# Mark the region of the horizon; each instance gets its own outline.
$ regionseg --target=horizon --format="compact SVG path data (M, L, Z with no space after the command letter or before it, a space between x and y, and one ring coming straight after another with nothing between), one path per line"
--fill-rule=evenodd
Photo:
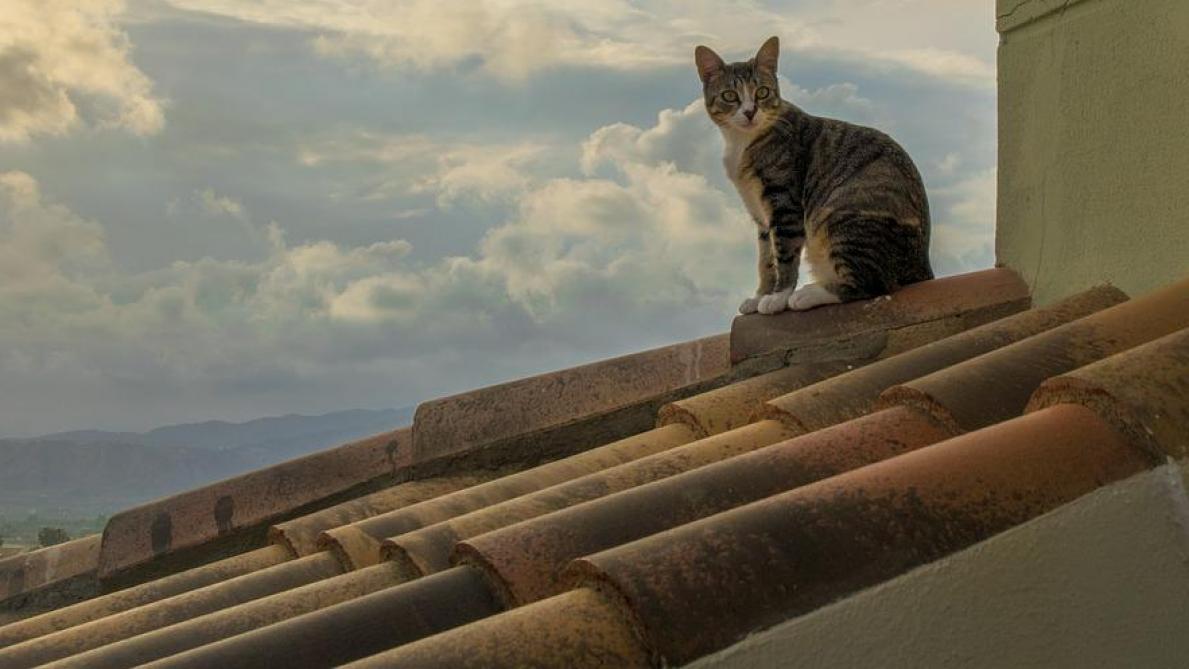
M403 407L369 408L349 408L311 414L291 413L261 416L240 421L227 421L219 419L211 419L182 423L158 425L143 431L83 430L72 430L23 436L10 436L0 435L0 440L35 441L51 438L69 436L81 433L95 433L115 435L130 434L128 435L145 436L158 430L182 427L197 427L215 424L237 427L260 421L299 418L314 419L355 412L375 413L404 412L412 412L416 407L411 405Z
M721 172L721 138L702 110L692 48L704 42L730 60L747 58L769 34L782 37L782 93L809 112L881 128L907 148L925 177L934 218L933 262L939 276L990 267L994 257L996 118L994 3L971 0L828 0L730 4L655 2L430 4L345 1L238 3L225 0L89 1L59 7L17 0L0 29L0 186L0 421L0 439L85 430L142 432L163 425L406 406L477 387L725 331L739 301L752 287L754 244L742 205Z

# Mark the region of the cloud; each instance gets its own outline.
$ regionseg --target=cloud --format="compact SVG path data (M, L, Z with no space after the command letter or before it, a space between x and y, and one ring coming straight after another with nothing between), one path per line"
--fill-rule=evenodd
M116 0L7 0L0 24L0 142L24 142L37 135L62 135L82 124L118 128L140 135L159 133L164 123L162 101L153 95L151 81L130 60L131 45L126 35L114 22L123 11L124 3Z
M703 177L677 171L671 163L658 166L625 162L623 183L602 179L557 179L548 182L523 197L517 218L487 234L475 265L480 271L503 280L509 298L526 309L539 322L570 319L593 308L648 317L643 311L708 308L723 313L752 268L746 254L752 249L746 218L740 207L723 192L709 186Z
M228 397L295 387L308 378L324 385L353 372L375 389L398 370L422 369L420 380L406 379L404 391L417 398L442 393L451 378L472 386L486 377L563 364L593 345L607 352L700 335L730 312L739 290L751 283L750 238L742 210L730 195L709 185L703 177L678 170L664 141L647 154L614 157L612 177L546 178L520 172L491 180L463 166L487 163L503 151L488 146L473 160L446 161L442 170L419 186L449 207L467 206L460 193L479 198L508 190L510 216L489 230L470 254L433 260L420 257L410 243L400 239L357 245L320 240L291 243L277 223L264 227L265 245L258 257L234 260L204 257L145 272L126 273L111 262L103 227L55 202L28 173L10 172L0 177L0 274L12 273L0 286L0 376L9 384L35 382L50 392L77 398L80 420L92 405L77 394L118 383L126 397L182 397L198 389L235 388ZM251 222L251 213L240 201L212 189L201 189L172 206L175 216ZM398 160L408 152L386 145L371 153L379 160ZM474 371L475 355L500 357ZM442 364L427 378L423 368L436 359ZM334 160L327 151L313 161ZM111 395L95 406L120 399Z
M368 184L357 195L366 200L383 200L405 195L433 194L439 207L448 207L457 203L492 204L504 202L523 192L531 181L534 170L540 167L549 147L540 141L526 140L515 143L484 143L463 139L436 139L420 134L384 134L362 130L337 132L330 136L307 140L297 151L297 162L308 167L325 166L329 164L367 164L372 168Z
M816 2L799 2L793 11L813 27L805 51L832 55L858 66L877 69L904 68L941 80L984 88L994 88L996 79L995 60L995 27L994 4L980 0L821 0Z
M706 113L703 101L699 97L681 109L667 109L659 112L655 126L645 129L624 123L615 123L596 130L582 144L581 166L585 174L594 175L603 167L614 167L638 163L653 165L668 161L679 171L695 174L718 175L722 173L722 152L717 129Z
M480 68L486 74L511 82L521 81L535 74L560 67L603 68L621 71L636 71L690 64L692 45L704 42L746 58L768 34L780 34L786 53L835 57L874 66L907 68L929 76L982 86L994 86L993 53L971 53L969 43L946 38L947 48L917 49L921 35L949 33L962 15L949 11L941 0L824 0L788 8L780 2L730 2L657 0L593 2L570 0L542 3L531 0L482 0L448 3L431 0L321 0L299 3L271 0L249 3L232 0L169 0L174 7L314 33L313 44L318 53L332 57L362 56L383 66L424 70ZM988 15L987 30L993 31L993 16ZM889 31L888 17L900 27Z
M264 227L256 224L245 206L239 199L220 193L209 187L195 190L188 195L171 199L165 206L166 218L159 223L174 226L174 237L179 249L171 259L196 259L209 256L242 259L255 259L264 256L270 249L269 231Z
M781 76L781 95L803 109L812 114L837 118L856 123L875 123L879 121L874 102L859 93L859 88L855 83L849 82L833 83L815 90L808 90Z
M9 214L0 221L0 288L5 296L23 299L47 287L40 285L68 282L74 277L107 269L109 263L103 230L99 225L76 216L63 206L42 203L39 184L28 173L14 172L0 172L0 204Z
M933 189L929 196L934 204L933 220L932 257L935 271L941 276L991 267L995 260L994 248L997 190L997 169L991 168L965 177L953 184Z
M523 192L533 180L527 168L542 157L546 147L538 144L524 143L510 146L491 146L477 145L448 147L438 153L436 171L415 183L410 192L434 192L439 206L446 207L458 202L496 203Z
M239 219L246 219L246 214L242 203L230 197L217 195L212 189L208 188L197 193L203 211L210 215L217 216L227 216Z
M875 61L883 60L891 64L896 64L941 79L946 79L979 85L993 84L996 76L995 66L979 58L966 54L934 48L926 49L901 49L886 51L875 51L871 53Z
M721 170L721 141L698 100L659 112L652 123L610 123L572 142L541 135L516 142L461 134L448 136L351 128L315 135L285 152L300 175L323 169L353 170L339 196L359 199L405 230L428 226L403 219L452 220L481 215L492 222L440 258L403 239L346 235L338 224L303 231L292 221L271 224L245 183L235 178L181 191L165 213L197 251L153 271L129 272L113 262L105 227L60 205L54 185L18 171L0 175L0 392L21 397L0 414L38 430L85 426L146 427L126 423L132 414L157 423L216 415L245 418L265 412L399 404L527 374L723 330L741 297L754 288L754 242L747 216ZM915 156L931 181L930 194L935 206L934 257L941 274L989 265L994 215L994 173L967 152L967 135L954 131L937 142L938 149ZM785 93L808 110L858 120L917 116L927 101L900 106L846 81L817 87L783 83ZM44 400L70 405L70 425Z

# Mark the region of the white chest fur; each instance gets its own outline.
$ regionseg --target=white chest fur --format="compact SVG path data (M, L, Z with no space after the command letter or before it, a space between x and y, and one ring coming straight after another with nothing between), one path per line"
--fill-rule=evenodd
M762 201L762 186L759 180L751 170L746 167L744 160L745 151L753 139L751 135L737 132L723 131L724 149L723 163L728 177L733 183L749 213L758 225L766 228L769 224L768 215Z

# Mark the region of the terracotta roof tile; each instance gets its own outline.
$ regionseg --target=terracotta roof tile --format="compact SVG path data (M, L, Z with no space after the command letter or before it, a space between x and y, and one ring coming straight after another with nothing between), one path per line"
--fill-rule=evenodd
M357 666L637 666L686 662L746 635L981 540L1157 461L1156 454L1187 454L1186 332L1141 345L1189 324L1189 281L1126 303L1116 289L1100 288L877 363L870 362L1018 311L1029 303L1018 276L1005 269L914 285L886 298L775 318L737 318L731 337L740 366L727 369L723 335L467 393L422 406L414 432L389 449L386 472L348 485L346 473L313 493L284 491L273 506L257 499L282 483L285 466L255 473L265 488L253 492L238 478L176 497L155 507L158 536L144 550L144 508L112 545L116 575L196 545L174 534L194 530L210 547L270 520L272 545L0 629L0 666L18 667L61 657L54 667L259 666L279 661L320 666L368 658ZM351 499L416 461L415 477L452 466L452 478L407 483ZM506 476L474 467L534 464L600 443L608 444ZM784 421L756 420L767 400ZM296 485L314 474L312 460L296 467ZM1059 374L1034 394L1027 416L1015 418L1041 381ZM787 359L797 366L755 376Z
M751 423L763 402L844 372L866 362L857 360L842 360L820 363L798 364L741 381L664 405L657 414L659 425L682 424L691 426L703 437L725 432Z
M571 568L577 582L611 589L654 653L669 664L679 664L724 647L753 632L953 552L1060 505L1106 483L1140 471L1154 462L1086 408L1064 405L1024 416L575 561Z
M416 427L387 433L172 496L113 516L104 532L98 570L99 579L113 581L167 555L173 570L197 565L189 550L199 546L209 561L211 542L224 541L239 550L253 539L237 535L271 521L282 520L355 496L377 481L395 478L400 470L435 459L499 457L507 465L508 454L482 455L478 452L493 445L525 442L519 452L538 458L556 457L646 429L654 420L656 407L695 391L730 381L726 335L719 335L498 385L427 403L418 408Z
M739 455L788 438L794 433L778 421L763 421L676 447L666 451L594 473L390 538L386 542L385 557L407 565L411 573L432 573L449 567L451 550L457 541L517 522L693 469Z
M423 487L432 495L444 491L439 482L415 482L376 493L355 501L350 501L274 527L271 533L274 540L298 548L304 555L325 544L325 540L311 547L310 537L316 529L333 525L339 520L372 513L383 505L394 505L415 500ZM209 628L239 629L250 621L259 621L268 616L270 622L283 611L287 617L324 605L329 601L322 590L316 587L300 588L269 598L268 602L256 607L257 602L233 607L220 615L202 616L211 620L214 626L203 630L204 638L209 638ZM405 580L396 575L401 571L382 567L380 577L366 569L331 579L334 583L325 590L334 594L375 589L377 582L392 585ZM566 476L572 475L575 462L589 464L599 459L597 453L593 456L584 454L543 467L546 473L566 471ZM837 366L825 366L813 373L802 373L805 380L819 380L822 374L834 371ZM635 445L652 443L657 433L650 433L628 441ZM124 646L145 646L135 640L131 640L111 649L114 656L125 652ZM357 527L348 527L339 529L339 535L358 536ZM769 431L778 436L787 434L786 429L773 422ZM86 655L88 661L101 662L105 654L97 651ZM515 484L526 479L512 475L512 492L523 492ZM623 453L616 452L618 447L613 447L614 462L622 459ZM684 433L682 426L662 433ZM440 505L444 508L457 506L456 500ZM279 567L270 571L285 574L287 567ZM374 541L366 541L368 551L373 550ZM753 405L769 395L754 397ZM490 501L480 494L476 497L482 502ZM232 589L237 583L232 582L223 587ZM483 493L483 487L467 494ZM662 469L654 467L652 473L659 473ZM418 513L424 513L425 507L418 507ZM286 540L286 535L297 539L297 541ZM378 520L390 523L390 517ZM395 515L408 517L404 512ZM444 557L450 549L447 545ZM549 480L547 476L538 478Z
M0 629L0 647L71 627L106 616L282 564L297 556L311 555L320 551L314 543L315 533L337 525L339 520L362 517L379 509L385 510L422 501L444 493L466 487L495 476L497 472L430 479L404 483L270 528L271 545L84 601L23 620ZM292 567L277 570L282 574ZM237 581L224 587L236 587ZM287 583L283 578L278 583Z
M379 523L364 522L338 528L330 533L334 538L359 536L370 526L386 527L393 523L418 523L442 513L445 518L466 508L467 504L487 505L504 495L515 496L545 483L570 477L593 468L614 464L689 441L694 436L686 426L674 426L617 442L595 452L588 452L546 465L461 491L426 500L447 488L451 484L408 483L385 492L381 503L422 501L373 519ZM64 637L87 636L87 640L74 639L71 653L102 643L108 643L182 620L233 606L296 587L315 579L293 580L296 574L306 575L310 561L324 567L330 554L316 552L303 559L268 567L261 571L225 581L182 596L174 596L137 609L134 623L127 622L133 614L111 615L105 619L112 627L99 634L95 631L97 623L65 631L40 643L46 645L56 644ZM316 601L322 594L315 590L312 595L305 591L292 593L292 616ZM372 574L360 574L335 582L347 588L363 588L376 580ZM333 509L313 516L310 522L317 525L344 513ZM368 540L367 549L379 554L381 535ZM326 578L340 573L344 567L336 566L332 571L317 574L314 578ZM84 602L77 606L85 611L95 612L96 603ZM348 502L346 514L360 509ZM356 558L361 551L355 550L350 554ZM373 501L363 508L374 508ZM351 567L363 566L352 562ZM336 593L348 591L340 588Z
M912 339L911 333L898 330L922 328L934 331L930 339L956 333L1027 308L1031 303L1027 286L1014 271L998 268L927 281L907 286L890 296L801 312L786 312L775 315L753 315L736 317L731 330L731 361L738 363L748 358L778 352L792 362L820 362L842 358L873 357L898 339Z
M471 569L457 568L438 573L397 587L384 590L160 660L144 666L158 668L232 669L270 666L282 657L284 662L312 666L333 666L496 614L501 610L481 575Z
M380 515L326 532L326 539L346 566L354 568L375 564L381 560L381 543L385 538L407 532L599 470L662 451L693 440L697 435L686 425L670 425L627 438L559 460L417 504Z
M1032 394L1044 380L1160 337L1189 325L1189 279L1128 301L888 390L880 404L909 403L934 413L939 419L964 429L975 429L1008 419L1022 412Z
M434 474L434 468L487 467L552 459L638 432L655 422L655 409L668 402L764 371L764 364L727 367L725 334L477 390L425 404L420 410L413 436L403 429L199 488L118 514L106 528L90 589L127 587L151 577L195 566L262 545L267 523L296 516L361 494L399 476L397 472L416 465L420 477ZM1019 296L1009 291L987 291L987 277L998 277L991 284L1008 285L1009 271L982 273L983 281L944 280L952 304L974 305L966 315L956 312L938 319L937 309L913 307L930 301L928 289L892 309L876 306L891 330L871 349L871 332L839 330L837 323L824 321L819 332L808 322L799 327L800 360L810 360L809 347L832 359L851 357L870 347L864 355L885 355L948 333L968 323L1020 308ZM312 530L298 537L300 526L284 529L280 538L301 555L317 549ZM371 513L366 500L349 513ZM18 583L17 579L2 578L3 585Z
M283 546L268 546L207 565L168 576L31 617L0 628L0 648L65 629L189 591L224 581L288 561L292 556Z
M239 605L202 615L165 627L144 633L57 661L51 665L57 669L111 669L137 666L330 606L388 588L402 582L397 566L388 562L318 581Z
M341 566L332 555L320 553L295 560L111 615L67 629L35 638L0 650L0 665L7 668L32 667L192 618L197 616L336 575L342 572Z
M287 547L294 555L303 556L324 550L318 541L322 532L426 500L480 484L496 476L495 471L483 471L465 475L433 478L420 481L411 481L367 495L288 521L275 524L269 529L269 537L272 542Z
M321 608L375 589L400 584L412 576L397 563L386 562L260 600L253 601L150 635L145 635L74 658L97 667L124 666L112 658L134 658L140 662L217 638ZM479 512L469 525L464 521L460 528L491 522L510 513L544 512L550 504L559 504L592 494L605 494L616 486L630 486L659 475L671 473L781 440L790 433L777 421L768 421L678 448L685 454L667 452L632 462L490 508L504 514ZM451 598L458 579L436 581L434 588L389 588L388 595L396 601L411 594ZM290 636L292 627L288 621L253 637L255 645L270 648L276 638ZM347 602L325 613L338 616L337 611L348 611L359 604ZM408 632L392 638L392 645L410 638ZM453 545L451 541L442 545L444 561ZM297 628L307 623L295 619L291 624ZM432 571L449 566L435 563ZM450 527L444 523L426 529Z
M1148 446L1155 454L1181 459L1189 457L1189 328L1177 332L1101 361L1046 381L1031 399L1027 410L1036 410L1062 403L1078 403L1089 407L1129 437Z
M570 560L622 544L951 437L952 433L915 409L894 408L779 443L668 478L465 540L455 550L466 564L478 565L487 573L509 606L517 606L559 593L564 587L560 580L561 571Z
M346 665L349 669L377 669L383 667L415 667L419 669L490 669L496 667L549 667L617 669L649 667L648 657L631 629L614 606L595 591L583 588L458 628L446 634L428 638ZM449 643L441 642L448 637Z
M835 377L831 379L768 401L763 412L764 417L777 418L808 432L863 415L872 409L883 391L897 384L906 382L1088 315L1126 300L1126 295L1112 287L1097 287L1051 305L1018 313Z

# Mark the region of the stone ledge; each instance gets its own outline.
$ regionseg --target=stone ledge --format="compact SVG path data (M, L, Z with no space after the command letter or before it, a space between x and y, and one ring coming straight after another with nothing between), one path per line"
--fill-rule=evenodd
M786 363L819 362L867 356L856 356L856 347L867 350L868 355L893 348L902 350L913 347L911 329L923 327L942 328L953 334L1028 308L1031 304L1027 284L1011 269L997 268L913 284L887 296L840 305L823 307L803 312L785 312L780 314L739 316L734 320L730 336L730 358L735 365L750 358L780 356Z
M699 384L729 372L727 335L722 334L517 380L423 403L416 410L413 432L414 461L421 462L477 449L531 433L541 432L576 422L589 417L607 414L640 402Z
M0 602L31 593L54 583L93 573L97 564L100 541L100 534L94 534L60 544L22 553L0 560Z
M175 554L222 538L234 536L318 505L340 501L338 496L375 480L394 476L399 468L411 463L410 428L404 428L257 470L129 509L112 516L104 530L98 563L98 577L104 579L167 555Z

